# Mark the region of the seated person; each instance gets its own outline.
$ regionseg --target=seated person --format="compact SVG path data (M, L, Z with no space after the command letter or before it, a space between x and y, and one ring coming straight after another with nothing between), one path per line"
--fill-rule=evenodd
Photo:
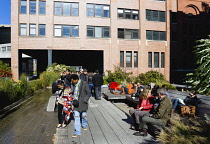
M142 121L139 126L140 131L139 132L135 132L134 135L139 136L147 136L148 125L147 124L157 125L163 127L161 126L166 126L167 123L171 115L171 108L172 106L171 101L166 95L166 89L162 88L159 88L157 92L160 99L160 102L158 108L154 111L152 108L150 112L145 114L141 119Z
M138 128L141 121L141 118L145 115L143 114L149 113L150 110L153 106L153 101L154 97L152 96L151 95L150 91L148 89L144 89L142 94L143 95L139 97L139 102L136 108L137 109L133 109L129 110L129 112L132 117L134 121L134 125L130 127L133 129L137 130L140 128Z
M191 92L190 90L189 96L188 96L183 100L178 98L174 98L170 101L172 101L172 114L174 113L175 109L176 109L184 105L191 106L197 106L200 102L201 104L201 100L197 98L197 96L194 90L192 90Z

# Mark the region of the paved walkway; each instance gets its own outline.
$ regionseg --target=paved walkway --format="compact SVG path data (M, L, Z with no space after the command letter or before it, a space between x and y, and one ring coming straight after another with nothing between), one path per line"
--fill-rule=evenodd
M47 112L46 109L49 98L51 95L51 89L47 89L38 94L37 94L30 99L25 102L19 109L8 115L0 122L0 144L50 144L52 143L52 139L56 131L55 127L57 123L57 113L53 112Z
M57 124L57 108L55 112L47 112L46 110L49 98L51 95L51 89L47 89L41 93L37 94L23 104L19 109L8 115L0 122L0 144L60 144L151 144L156 143L153 137L149 135L145 138L139 137L133 135L134 131L129 129L130 125L132 121L126 114L115 106L110 102L104 99L100 100L95 100L92 96L89 101L88 120L89 122L87 131L82 130L82 135L77 138L72 138L74 130L73 126L74 122L73 119L70 123L66 128L54 128Z
M56 130L56 134L54 138L54 143L57 144L151 144L156 143L153 137L149 135L146 137L141 137L135 136L133 135L134 131L129 129L130 125L132 121L130 117L129 117L122 111L108 101L104 99L100 100L96 100L92 97L91 97L89 102L88 119L89 123L87 131L82 130L82 135L77 138L72 138L73 132L74 132L73 121L65 128L64 129L58 128Z

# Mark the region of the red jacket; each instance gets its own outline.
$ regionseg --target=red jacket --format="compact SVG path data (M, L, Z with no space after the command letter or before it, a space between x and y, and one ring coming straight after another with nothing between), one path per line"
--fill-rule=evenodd
M144 99L141 97L139 97L139 102L136 108L136 109L140 109L138 108L143 107L142 111L150 111L150 110L153 106L154 97L153 96L149 96L145 99Z

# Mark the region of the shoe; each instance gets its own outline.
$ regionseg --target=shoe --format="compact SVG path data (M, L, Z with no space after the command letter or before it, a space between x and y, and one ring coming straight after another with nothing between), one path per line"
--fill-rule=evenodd
M62 124L59 124L55 127L57 128L61 128L62 126Z
M136 132L132 135L139 136L147 136L147 132L148 131L144 130L140 132Z
M83 130L87 130L87 128L83 128Z
M74 138L76 138L80 135L75 135L75 134L71 137Z
M62 128L65 128L67 125L66 124L62 124Z

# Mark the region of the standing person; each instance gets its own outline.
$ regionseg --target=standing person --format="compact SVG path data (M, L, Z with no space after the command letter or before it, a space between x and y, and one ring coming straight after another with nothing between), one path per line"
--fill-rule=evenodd
M150 110L153 106L154 97L151 94L148 89L144 89L142 94L143 95L139 97L139 101L137 106L136 109L130 109L129 112L133 119L134 123L133 127L132 125L131 127L132 129L139 130L139 128L138 128L141 121L141 119L147 112L148 114Z
M70 101L72 100L70 93L70 87L66 86L62 80L58 80L56 84L59 90L59 94L56 99L56 104L58 107L58 117L59 125L58 123L57 128L64 127L62 128L66 127L66 124L68 120L65 122L64 120L66 115L68 115L69 116L72 111L72 106ZM69 119L69 118L70 117L66 118ZM66 108L67 106L67 110Z
M94 72L96 73L93 77L92 81L94 86L95 92L94 90L95 94L95 98L96 100L100 100L101 98L101 87L103 84L103 77L100 73L99 75L99 71L97 70Z
M92 77L93 79L93 73L91 72L92 73L88 73L88 83L90 92L90 96L94 95L93 94L92 90L93 88Z
M79 79L78 75L74 74L71 75L71 80L72 84L71 87L73 95L73 99L77 101L77 106L76 104L75 106L73 101L74 109L74 121L75 119L74 127L75 131L74 132L73 138L78 137L80 134L81 136L81 127L85 130L87 130L87 123L88 123L87 119L88 101L90 97L89 94L90 96L89 88L87 83L80 79ZM82 119L80 122L80 118L82 118Z
M66 71L65 82L65 84L70 87L71 83L71 82L70 78L72 73L68 68Z
M166 93L166 89L165 88L162 88L158 89L158 94L160 99L160 103L157 109L157 110L154 111L153 108L150 112L150 113L144 115L142 119L142 124L141 122L139 128L141 129L140 132L136 132L135 135L138 136L147 136L147 132L148 128L147 124L149 123L154 125L165 126L167 123L171 115L172 105L171 100L167 97Z
M87 82L87 69L83 69L83 70L79 77L80 79Z

